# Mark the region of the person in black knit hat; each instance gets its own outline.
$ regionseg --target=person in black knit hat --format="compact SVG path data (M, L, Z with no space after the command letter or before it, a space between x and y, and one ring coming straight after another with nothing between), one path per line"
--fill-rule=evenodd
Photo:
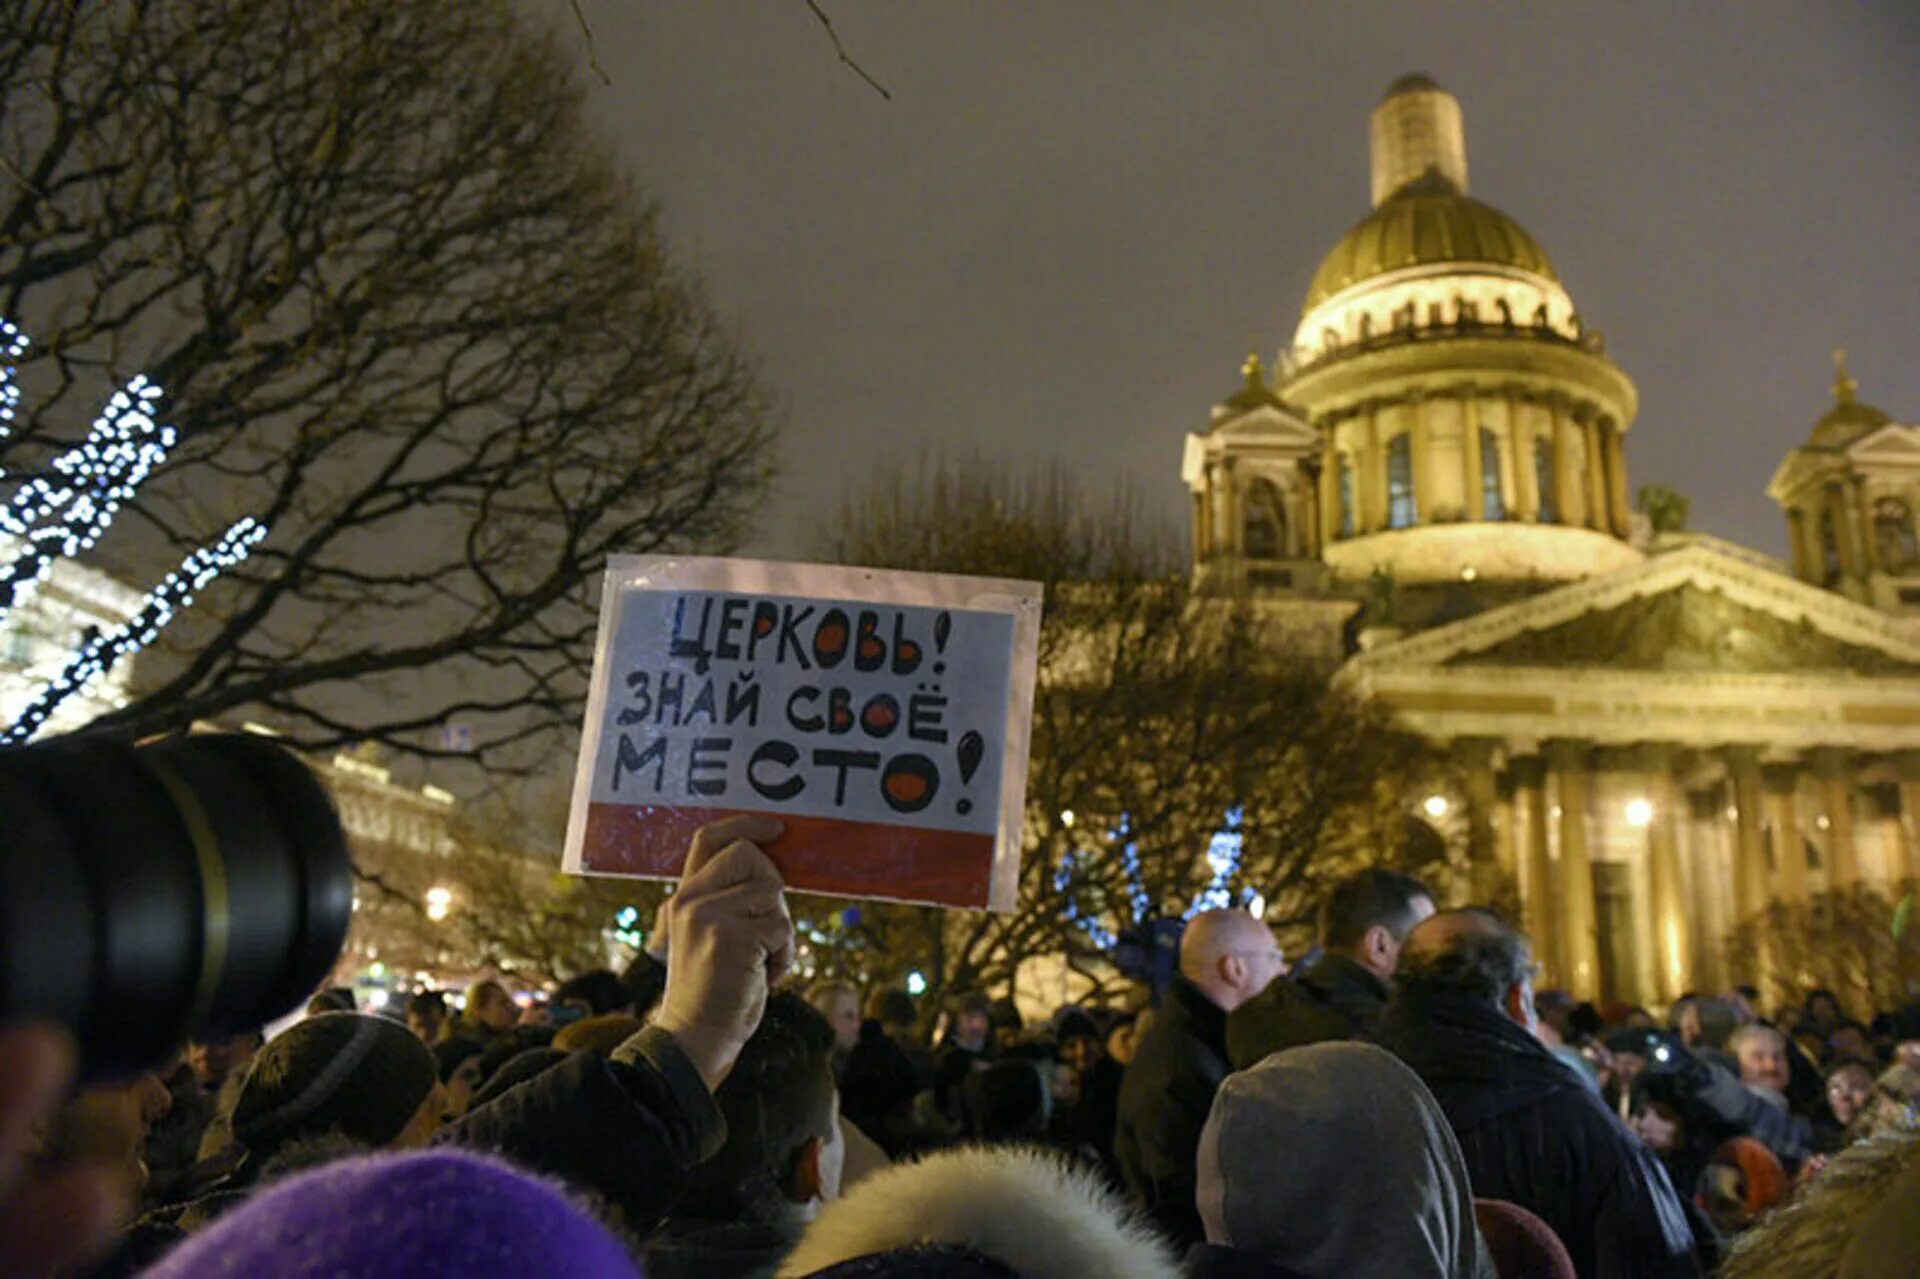
M292 1026L261 1050L243 1086L233 1117L233 1133L252 1159L267 1160L290 1142L337 1133L370 1148L404 1147L423 1144L438 1127L445 1106L432 1055L407 1028L384 1018L340 1012L315 1015Z

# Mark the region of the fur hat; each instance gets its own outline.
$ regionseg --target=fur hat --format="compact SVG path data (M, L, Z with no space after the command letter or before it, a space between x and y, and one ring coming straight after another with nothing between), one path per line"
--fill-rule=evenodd
M1744 1135L1723 1142L1701 1175L1699 1190L1700 1205L1716 1225L1731 1231L1741 1230L1755 1222L1786 1198L1790 1183L1778 1158L1762 1143Z
M796 1279L834 1266L838 1275L995 1274L979 1261L987 1257L1025 1279L1080 1279L1083 1275L1117 1279L1174 1279L1181 1271L1167 1246L1094 1177L1036 1149L961 1147L877 1172L825 1207L777 1273L784 1279ZM938 1245L948 1261L973 1255L960 1270L913 1269L915 1251ZM845 1265L867 1257L869 1268Z
M234 1136L251 1154L265 1158L288 1141L336 1132L375 1148L384 1147L400 1135L435 1087L436 1072L432 1055L408 1029L382 1018L336 1011L315 1015L292 1025L257 1054L239 1096L231 1122Z
M499 1161L450 1148L347 1159L278 1182L184 1242L144 1275L146 1279L220 1279L237 1274L303 1279L350 1275L370 1279L639 1279L640 1271L614 1236L556 1187Z

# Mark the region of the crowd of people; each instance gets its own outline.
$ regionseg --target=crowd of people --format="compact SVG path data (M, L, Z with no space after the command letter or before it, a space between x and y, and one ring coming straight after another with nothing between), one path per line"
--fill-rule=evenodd
M477 982L459 1002L425 991L389 1016L357 1011L351 990L320 991L304 1017L267 1040L257 1030L185 1048L149 1075L74 1092L60 1037L35 1026L0 1035L0 1271L97 1276L353 1275L1238 1277L1405 1276L1463 1279L1915 1274L1920 1256L1920 1003L1856 1018L1826 989L1790 1009L1762 1009L1752 988L1678 999L1663 1017L1536 990L1528 938L1491 909L1441 909L1418 879L1374 869L1340 882L1324 901L1316 947L1291 970L1270 928L1242 910L1208 910L1187 921L1172 984L1117 1007L1068 1006L1039 1021L983 991L948 996L932 1036L923 1003L902 990L786 981L794 942L779 874L763 850L781 831L769 818L737 818L701 830L645 954L624 974L591 972L561 985L536 1020L496 981Z

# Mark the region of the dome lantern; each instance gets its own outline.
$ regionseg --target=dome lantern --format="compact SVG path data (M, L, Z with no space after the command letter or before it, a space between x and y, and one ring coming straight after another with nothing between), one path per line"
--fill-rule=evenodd
M1425 74L1409 74L1395 81L1384 100L1373 111L1370 123L1370 152L1373 203L1377 208L1401 188L1432 174L1463 196L1469 190L1463 119L1459 102Z

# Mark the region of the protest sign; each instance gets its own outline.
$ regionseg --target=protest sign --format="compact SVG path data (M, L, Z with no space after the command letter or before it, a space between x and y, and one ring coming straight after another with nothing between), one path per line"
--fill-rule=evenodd
M775 816L787 830L768 850L793 890L1011 911L1016 893L1041 595L1035 583L936 574L695 557L617 557L609 564L565 853L569 873L650 877L677 876L693 831L706 822L745 812Z

